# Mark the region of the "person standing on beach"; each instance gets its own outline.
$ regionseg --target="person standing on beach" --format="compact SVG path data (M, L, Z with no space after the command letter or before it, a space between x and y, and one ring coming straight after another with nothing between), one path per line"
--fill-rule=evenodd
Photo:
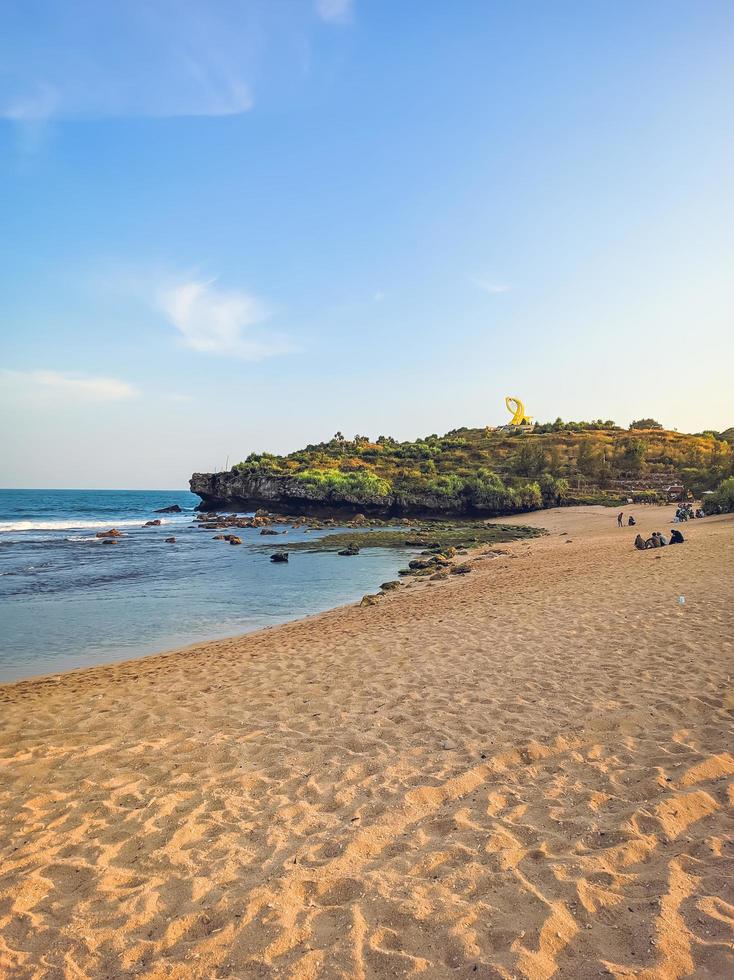
M620 512L617 518L619 528L623 527L623 512Z

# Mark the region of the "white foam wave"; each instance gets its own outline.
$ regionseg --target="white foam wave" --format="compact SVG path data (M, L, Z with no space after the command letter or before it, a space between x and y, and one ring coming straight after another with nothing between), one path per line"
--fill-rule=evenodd
M0 532L47 531L81 530L88 529L104 529L128 527L141 527L150 517L144 516L139 518L129 519L118 519L112 518L105 520L63 520L43 519L31 521L24 521L10 522L0 521ZM161 524L167 524L171 521L161 518Z

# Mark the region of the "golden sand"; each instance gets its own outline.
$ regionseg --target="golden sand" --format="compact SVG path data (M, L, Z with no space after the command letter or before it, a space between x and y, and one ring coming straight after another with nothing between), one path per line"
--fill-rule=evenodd
M170 654L0 687L0 976L53 978L122 977L451 978L734 977L734 518L712 518L683 525L686 545L645 552L631 548L636 531L663 530L671 509L634 508L640 528L619 530L609 509L568 509L533 515L551 535L506 546L507 555L479 558L471 575L401 590L372 607L349 607L241 638L208 643Z

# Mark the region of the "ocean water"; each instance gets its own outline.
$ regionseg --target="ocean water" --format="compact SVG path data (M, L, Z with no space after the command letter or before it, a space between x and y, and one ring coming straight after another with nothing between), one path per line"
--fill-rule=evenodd
M326 532L289 529L286 536L263 537L257 529L236 529L244 544L238 548L212 538L216 532L201 530L192 523L199 498L186 491L0 490L0 683L8 681L159 652L204 639L229 636L294 619L356 600L395 575L406 562L407 552L381 548L367 549L348 559L332 553L292 552L288 564L272 564L268 558L277 545L320 536ZM95 532L113 527L123 531L126 537L114 546L104 545ZM183 508L182 514L154 514L157 509L174 504ZM143 528L145 520L162 519L161 527ZM168 536L176 536L176 544L163 543Z

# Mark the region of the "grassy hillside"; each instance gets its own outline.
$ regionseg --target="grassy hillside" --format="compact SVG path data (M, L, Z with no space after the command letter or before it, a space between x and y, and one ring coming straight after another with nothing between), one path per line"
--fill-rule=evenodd
M537 426L533 432L502 429L457 429L443 436L433 435L411 442L399 442L383 435L374 441L365 435L347 439L339 432L330 440L284 456L253 454L231 469L241 478L285 477L338 499L342 495L367 501L412 499L418 494L452 501L475 510L504 513L567 502L617 503L631 495L638 499L663 499L665 487L680 482L696 496L734 474L734 429L690 435L657 428L619 428L611 422L567 423L559 421ZM640 424L658 425L652 420L642 420Z

